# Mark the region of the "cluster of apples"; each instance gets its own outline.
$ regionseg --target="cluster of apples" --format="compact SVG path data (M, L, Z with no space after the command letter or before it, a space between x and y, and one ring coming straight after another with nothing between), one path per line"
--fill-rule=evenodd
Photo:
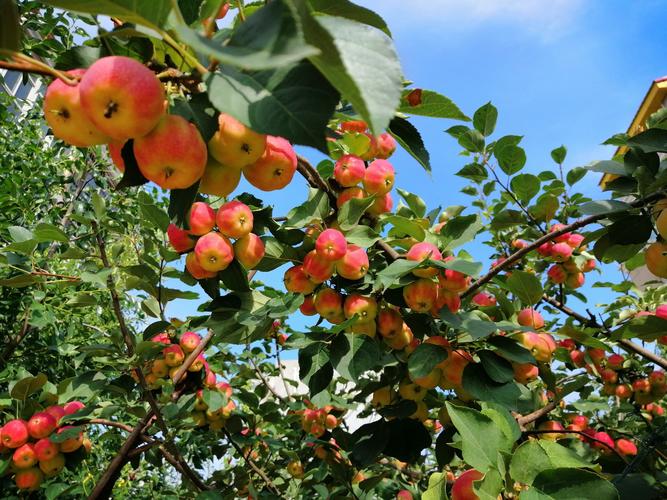
M303 430L317 438L319 438L323 436L327 430L329 431L334 429L339 425L340 421L339 417L335 414L339 412L330 405L328 405L322 408L307 408L300 411L301 415L301 421Z
M626 358L622 355L614 353L608 356L603 349L595 348L579 349L576 342L570 338L559 341L559 346L569 351L569 356L573 365L577 367L585 367L588 372L597 376L603 384L602 393L609 396L615 396L622 400L628 400L634 396L634 402L641 405L645 405L663 398L667 393L667 378L663 370L655 370L647 376L639 376L625 365Z
M188 271L195 279L211 278L228 267L235 258L248 270L253 269L264 258L265 246L259 236L251 232L253 228L253 213L248 206L236 199L224 204L216 211L205 202L195 202L189 210L189 230L181 229L171 223L166 231L171 245L179 253L188 252L185 264ZM231 239L235 240L232 245Z
M201 382L202 387L197 390L192 418L198 427L208 426L213 430L219 430L224 427L225 422L236 408L235 403L231 400L232 392L231 386L226 382L217 380L217 375L210 367L202 352L190 366L184 376L189 372L193 373L204 372ZM196 349L201 344L201 336L195 332L187 331L180 336L178 343L172 343L170 336L165 332L158 334L151 338L152 342L165 344L160 357L153 360L146 366L146 380L151 388L158 388L160 385L159 381L168 378L172 379L183 363L187 355ZM203 397L203 388L210 390L216 390L223 394L227 400L226 405L214 411L210 411Z
M348 136L365 138L365 141L352 141L358 143L357 149L338 158L334 166L333 177L339 186L344 189L338 194L337 205L339 209L351 199L358 199L374 196L375 201L366 212L372 215L377 216L383 213L390 212L393 206L393 202L390 192L395 182L395 170L387 159L392 155L396 148L396 142L390 134L383 133L376 137L369 133L367 124L361 120L341 122L339 129L343 143ZM367 166L366 161L371 161Z
M73 414L84 408L82 402L74 401L61 406L54 405L33 414L28 420L16 419L8 421L0 430L0 458L4 459L3 455L10 454L10 472L14 474L14 480L18 489L30 491L36 490L46 478L54 477L61 473L66 464L65 454L72 453L83 447L86 451L90 451L91 441L80 432L73 431L74 427L67 425L60 425L60 420L65 416ZM64 433L68 434L65 439L54 437Z
M71 145L82 147L107 144L112 161L122 171L126 170L122 150L129 141L139 169L144 177L165 189L185 189L201 179L200 192L226 197L237 187L242 173L253 186L266 191L282 188L290 182L296 170L297 158L291 144L283 138L258 134L231 116L221 112L218 118L218 129L207 145L196 126L180 116L167 114L167 101L163 85L152 71L136 60L123 56L110 56L99 59L87 69L75 69L65 73L77 83L71 86L59 79L54 80L47 89L44 101L45 118L56 137Z
M638 454L636 445L632 440L621 438L615 441L606 431L599 431L589 426L589 419L585 415L572 415L567 417L569 423L565 428L561 422L554 420L545 421L538 425L537 429L543 431L573 431L572 435L566 432L543 433L538 436L543 439L554 440L566 439L571 438L576 435L578 439L588 444L602 454L609 455L614 448L620 454L624 456L630 456Z
M513 336L522 346L529 350L537 362L546 363L550 362L558 346L552 335L546 332L538 331L543 329L545 325L544 318L539 312L532 308L526 308L519 311L517 315L517 322L522 326L529 327L537 331L522 332ZM516 381L523 384L526 384L536 379L539 375L539 369L537 365L530 363L521 364L512 362Z

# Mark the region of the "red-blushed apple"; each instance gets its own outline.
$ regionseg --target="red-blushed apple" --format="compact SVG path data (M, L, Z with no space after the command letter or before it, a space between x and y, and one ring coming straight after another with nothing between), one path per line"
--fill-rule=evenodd
M654 242L645 249L645 260L647 268L654 275L663 278L667 278L667 243L663 242Z
M621 384L617 386L615 390L615 394L618 398L622 400L626 400L630 398L631 397L633 393L632 388L630 385L626 384Z
M632 456L637 455L638 450L636 445L628 439L622 438L616 441L615 445L616 449L621 455L626 456Z
M421 242L413 245L406 254L406 259L410 261L422 262L428 259L434 261L438 261L442 260L442 255L439 250L434 244L426 242ZM428 267L426 268L415 269L411 272L416 276L426 278L434 276L438 274L438 269L433 267Z
M238 239L248 234L252 231L254 218L251 209L245 204L237 200L233 200L224 204L218 209L216 217L217 225L221 233L229 238Z
M366 168L364 161L359 157L352 155L344 155L338 159L334 167L333 177L343 187L350 187L355 186L363 180Z
M527 384L532 381L536 379L539 375L539 369L537 366L530 363L525 363L521 364L513 363L514 377L516 381L522 384Z
M304 256L303 267L303 271L310 281L317 284L322 283L327 280L333 275L335 268L334 262L325 259L318 254L316 250L312 250Z
M439 318L439 314L443 307L447 307L451 313L456 313L459 311L461 304L461 300L459 294L446 289L444 289L438 286L438 292L435 304L431 311L432 315Z
M207 160L206 146L196 126L178 115L168 115L161 119L150 133L142 137L135 139L133 148L138 167L145 178L153 182L164 189L184 189L189 187L199 180L203 175Z
M543 328L545 324L544 320L542 316L539 312L532 308L525 308L520 311L517 315L517 322L522 326L527 326L535 329L539 329Z
M18 489L26 491L33 491L38 489L44 479L44 475L40 469L36 467L17 471L14 478L15 483Z
M615 384L618 380L618 374L613 370L609 368L605 368L599 371L600 377L603 382L609 384Z
M564 348L565 349L569 351L574 351L577 347L577 346L576 342L572 339L567 338L569 339L563 339L558 342L558 347Z
M595 259L587 259L582 267L582 272L587 273L594 270L596 267L596 263Z
M345 189L339 193L336 202L338 209L342 209L343 205L352 199L361 199L366 197L364 190L357 186Z
M382 133L377 137L376 142L376 157L380 159L387 159L393 154L396 149L396 142L394 138L388 133Z
M377 325L379 333L386 338L392 338L399 334L402 331L404 322L402 316L397 310L390 308L384 308L377 314Z
M511 246L514 248L519 249L527 248L528 244L526 241L518 239L516 239L511 242Z
M121 173L125 171L125 164L124 160L122 156L122 149L126 143L123 142L110 142L107 146L108 153L113 163Z
M491 307L496 305L496 301L495 297L485 292L480 292L473 296L472 301L475 305L482 307Z
M480 472L474 469L469 469L460 475L453 483L451 491L451 500L478 500L479 498L474 489L474 482L483 479L484 475Z
M585 279L584 274L580 272L576 273L570 274L566 277L565 284L569 287L575 289L580 287L584 285Z
M257 161L264 153L267 146L267 136L255 132L230 115L221 112L218 118L218 129L208 142L208 149L211 156L220 163L229 167L240 169Z
M403 297L408 306L415 312L429 312L437 300L438 288L436 283L430 279L425 278L421 278L407 285L403 289Z
M584 235L572 233L566 242L571 248L575 249L579 247L586 237Z
M387 160L377 159L370 163L364 174L363 185L365 192L369 194L379 195L383 195L391 191L394 183L395 175L394 168Z
M553 241L560 243L567 242L570 237L572 233L570 232L566 232L554 238ZM552 225L550 229L550 233L551 233L562 230L566 227L565 225L560 223L557 223Z
M195 242L189 235L188 231L182 229L172 223L170 223L167 229L167 236L172 247L176 252L181 253L186 252L194 248Z
M376 197L372 205L367 209L367 213L373 216L378 216L384 213L390 213L393 207L393 200L390 193L386 193L385 195Z
M73 146L84 147L108 143L111 139L97 128L85 113L80 100L80 90L78 85L71 86L56 78L48 87L45 94L43 107L46 122L51 127L54 136ZM85 72L82 68L65 72L68 76L81 78Z
M29 438L29 434L27 424L24 420L14 419L6 423L0 430L0 439L4 447L12 449L18 448L26 443Z
M165 363L170 367L177 367L181 365L184 361L185 355L182 348L178 345L174 344L175 345L170 345L164 348L162 352L164 357Z
M596 348L586 348L586 354L588 355L595 365L600 366L606 359L606 352L604 349Z
M318 236L315 244L315 248L318 256L327 261L338 261L344 256L347 250L347 243L343 234L339 231L335 229L326 229Z
M181 336L179 340L179 344L182 349L185 353L189 353L196 349L201 342L201 337L198 333L190 331L185 331Z
M272 136L268 136L264 153L258 160L244 167L243 174L250 184L259 189L265 191L272 191L282 189L290 183L296 171L297 165L297 159L295 151L289 141L281 137Z
M166 106L164 89L154 73L138 61L124 56L111 56L99 59L86 70L79 84L80 98L82 106L87 116L100 131L116 141L124 141L132 138L136 139L146 135L155 127L164 114Z
M537 429L541 431L560 431L565 430L563 426L560 422L556 421L545 421L538 425ZM553 432L543 433L539 434L539 438L543 439L552 440L554 441L568 437L567 433Z
M413 500L413 497L414 498L412 494L409 490L404 489L399 491L396 495L396 500Z
M34 449L35 455L38 461L43 461L51 459L59 453L59 445L53 442L47 438L42 438L35 442Z
M64 469L65 465L65 458L63 454L59 453L52 458L44 461L39 461L39 466L40 470L44 473L45 477L53 477L59 474Z
M330 322L335 324L339 322L339 319L344 319L343 304L343 298L341 294L329 287L324 287L317 292L314 299L314 304L318 314Z
M206 271L213 272L218 272L227 268L234 258L234 253L232 245L228 238L217 232L211 232L199 238L195 246L194 251L198 264Z
M66 415L70 415L75 413L85 408L85 406L82 402L78 401L73 401L66 403L63 407L64 411Z
M568 275L562 266L555 264L550 267L547 272L548 278L553 282L557 284L561 284L565 283Z
M550 255L553 260L557 262L564 262L568 260L572 255L572 248L566 243L555 243L551 249Z
M348 120L340 123L339 127L342 131L347 132L365 133L368 128L367 122L360 120Z
M387 345L392 349L397 350L401 350L405 349L406 354L409 355L419 343L419 339L415 339L411 330L407 324L403 323L401 331L392 337L385 337L384 340ZM410 346L414 346L411 351L409 348ZM413 343L417 340L417 344Z
M199 192L202 193L220 197L226 197L234 191L240 182L241 176L241 169L221 164L211 157L209 157L199 185Z
M194 202L191 207L188 215L189 233L196 236L201 236L212 231L216 223L216 213L206 202Z
M253 233L249 233L236 241L233 246L234 250L235 258L243 265L246 270L254 269L261 261L265 254L265 245L259 236Z
M546 242L541 245L536 249L537 253L544 257L550 257L551 255L551 250L554 244L552 241L548 241L550 242Z
M44 438L51 434L57 428L57 421L51 414L44 412L37 412L30 418L27 425L30 436L35 439L39 439Z
M304 299L304 301L299 308L301 313L307 316L312 316L317 314L314 303L314 299L313 295L307 295Z
M169 368L164 359L155 359L151 364L151 373L158 378L165 378L168 374Z
M611 454L614 449L614 441L608 433L602 431L598 431L593 435L594 441L592 441L591 446L599 451L604 454Z
M363 278L367 273L369 266L369 260L365 249L355 245L349 244L346 251L345 255L336 263L335 267L336 273L344 278L351 280L357 280Z
M544 333L526 332L522 332L515 337L524 347L531 351L531 353L537 361L544 362L549 362L556 348L555 340L548 334Z
M185 264L187 270L192 277L199 280L200 279L213 278L217 273L217 272L205 270L199 263L197 257L194 252L187 253Z
M12 465L18 469L26 469L32 467L38 462L34 448L34 445L30 443L27 443L15 449L12 455Z
M300 293L305 295L310 294L314 291L316 284L310 280L308 276L305 272L302 265L296 265L287 270L284 275L283 282L287 291L294 293Z
M463 372L465 368L472 360L472 356L466 351L459 349L450 352L447 358L438 365L442 373L442 377L440 383L440 387L447 389L460 389L462 382Z
M444 269L438 276L439 285L443 288L452 292L460 293L466 290L470 283L471 279L470 277L458 271L451 269ZM442 260L448 262L454 259L452 257L447 257Z
M60 443L60 451L64 453L69 453L75 451L80 448L83 442L83 433L79 432L77 436L70 438L66 439ZM58 435L59 434L64 432L75 427L71 426L64 426L57 430Z
M357 322L349 326L349 331L353 333L362 334L366 335L372 338L375 338L377 330L376 324L374 321L366 322Z
M354 293L347 296L344 303L344 311L345 317L349 319L356 315L357 315L357 323L364 323L373 322L377 315L378 304L373 297L365 296Z
M52 405L54 406L47 407L44 412L51 414L56 420L57 423L62 417L66 415L63 407L59 405Z

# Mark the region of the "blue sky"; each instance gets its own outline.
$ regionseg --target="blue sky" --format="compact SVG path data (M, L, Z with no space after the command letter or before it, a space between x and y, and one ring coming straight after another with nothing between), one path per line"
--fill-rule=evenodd
M667 45L667 32L662 24L667 14L667 0L643 0L639 2L623 2L619 0L357 0L360 4L375 10L386 20L393 34L406 78L415 82L416 87L435 90L451 98L468 115L485 102L490 101L500 110L496 135L516 134L525 136L522 143L528 155L527 170L534 173L555 167L548 152L563 143L568 149L566 169L611 157L614 149L599 145L612 134L626 130L652 80L667 74L664 49ZM424 118L413 118L431 155L433 173L430 177L403 151L391 157L397 172L397 186L419 194L430 207L470 203L470 198L458 191L468 182L453 175L467 162L458 155L459 145L443 131L456 122ZM304 180L295 175L293 183L282 191L259 194L267 203L275 205L275 215L284 215L296 200L305 200L307 189ZM589 174L583 182L585 193L596 199L608 197L597 189L598 175ZM194 310L194 304L177 301L168 311L169 315L182 317ZM478 244L467 247L477 260L485 261L489 250ZM605 300L604 291L597 289L587 290L592 304ZM270 276L258 275L262 280L277 286L282 278L282 269ZM314 163L321 157L312 150L299 150ZM257 191L243 182L237 192ZM605 271L618 274L613 265ZM297 318L295 327L304 324Z

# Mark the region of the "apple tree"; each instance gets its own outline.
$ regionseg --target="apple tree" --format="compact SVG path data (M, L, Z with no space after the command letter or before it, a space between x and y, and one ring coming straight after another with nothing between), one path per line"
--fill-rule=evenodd
M43 81L44 91L35 103L2 93L0 260L2 343L0 347L0 485L5 496L65 497L310 498L493 499L664 498L667 491L667 420L664 415L667 326L667 200L667 112L655 112L638 135L615 134L605 142L619 148L612 159L570 169L564 145L551 151L552 165L539 172L529 169L520 136L495 134L498 111L490 102L467 114L438 91L423 89L403 74L388 27L378 14L346 0L195 1L1 1L0 6L0 68ZM427 148L412 120L415 115L438 120L461 149L462 166L454 175L466 180L467 206L428 206L418 194L401 189L401 177L432 169ZM275 213L269 192L301 186L288 211ZM597 200L581 193L582 178L609 173ZM606 304L590 305L584 289L606 288ZM656 279L635 285L628 273L645 266ZM298 357L299 381L285 375L282 360ZM195 301L187 317L172 317L175 305ZM406 151L411 164L399 164L391 157L398 147Z

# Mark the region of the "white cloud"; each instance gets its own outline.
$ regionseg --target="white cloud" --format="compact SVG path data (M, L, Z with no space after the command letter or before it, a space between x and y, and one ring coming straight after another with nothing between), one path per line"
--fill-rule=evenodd
M404 27L428 29L437 29L443 36L449 32L478 27L490 22L501 22L528 33L545 42L555 39L568 30L580 13L586 0L371 0L362 0L358 2L376 11L383 16L395 31Z

